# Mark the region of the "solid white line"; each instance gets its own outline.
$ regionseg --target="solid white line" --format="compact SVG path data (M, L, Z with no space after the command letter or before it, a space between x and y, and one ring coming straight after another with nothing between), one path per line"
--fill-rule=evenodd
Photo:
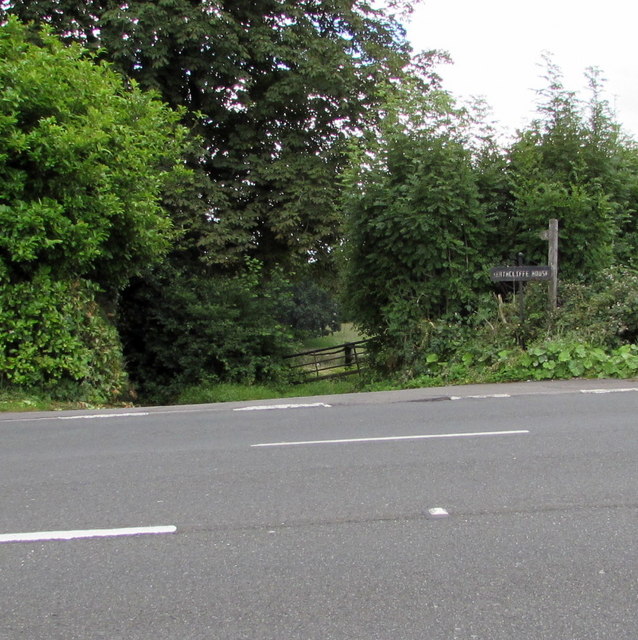
M111 418L130 417L147 416L151 414L148 412L133 412L129 413L103 414L73 415L75 416L57 416L56 419L61 420L91 419L100 419Z
M233 411L246 411L269 410L286 409L309 408L323 407L324 408L330 408L331 405L319 402L315 403L284 404L272 405L257 405L238 408L233 409Z
M143 527L137 527L110 529L77 530L63 531L34 532L6 534L0 534L0 543L13 542L49 541L58 540L68 540L89 538L127 536L176 533L176 527L172 525L167 526Z
M383 437L356 438L325 440L299 441L252 444L251 447L275 447L324 444L337 444L397 441L410 440L453 438L508 435L528 434L529 430L511 430L509 431L475 432L471 433L435 434Z

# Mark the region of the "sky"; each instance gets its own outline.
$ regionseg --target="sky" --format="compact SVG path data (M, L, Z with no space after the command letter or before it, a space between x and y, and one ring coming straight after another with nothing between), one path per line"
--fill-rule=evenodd
M587 97L585 70L589 67L599 67L605 80L605 96L615 111L617 120L628 134L638 140L638 3L633 0L531 0L420 0L407 27L408 37L415 50L443 49L449 52L455 64L439 66L438 71L443 79L443 87L459 98L482 95L492 107L494 119L510 134L533 118L537 90L544 87L542 53L548 51L563 73L565 87Z

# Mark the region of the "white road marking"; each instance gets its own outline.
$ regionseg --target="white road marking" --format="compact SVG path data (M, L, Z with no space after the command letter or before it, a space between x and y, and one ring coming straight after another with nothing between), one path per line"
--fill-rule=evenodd
M478 394L480 395L457 396L450 396L450 400L476 399L481 399L504 398L508 398L513 397L509 394Z
M478 432L466 433L436 434L415 435L382 437L352 438L325 440L297 441L252 444L251 447L277 447L307 445L334 444L361 443L415 440L428 439L456 438L490 436L514 435L529 434L529 430L511 430L507 431Z
M85 415L63 416L57 416L56 419L61 420L91 419L104 419L111 418L132 417L147 416L151 414L148 412L132 412L130 413L104 414L89 414Z
M437 507L433 508L428 509L428 513L431 517L436 518L440 518L449 516L449 514L447 510L443 508Z
M308 408L315 408L319 407L326 408L330 408L331 405L319 402L315 403L280 404L276 405L257 405L238 408L233 409L233 411L246 411L269 410L287 409Z
M479 399L500 398L509 398L512 396L509 394L499 394L495 393L495 394L473 395L468 396L468 398Z
M175 533L177 529L172 525L167 526L143 527L137 527L110 529L77 530L63 531L34 532L6 534L0 534L0 543L15 542L49 541L60 540L68 540L88 538L107 537L128 536Z
M633 392L638 391L638 387L632 387L628 388L603 389L587 389L585 390L581 389L579 393L588 394L601 394L614 393Z
M43 417L32 417L18 418L0 419L0 423L29 422L33 422L57 420L68 420L87 419L110 418L129 417L140 416L146 416L151 415L151 412L134 412L129 413L105 414L87 414L68 416L57 416L55 415ZM153 412L157 414L161 412Z

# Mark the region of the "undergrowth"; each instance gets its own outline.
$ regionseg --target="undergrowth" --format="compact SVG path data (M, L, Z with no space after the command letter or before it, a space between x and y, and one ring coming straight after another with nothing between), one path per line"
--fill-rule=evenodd
M607 270L591 284L574 283L562 285L559 309L549 312L546 307L546 288L539 282L527 287L527 316L523 324L519 322L517 300L503 301L502 297L494 296L468 319L444 318L436 322L424 322L421 328L420 343L415 349L416 356L396 374L410 386L578 378L632 378L638 375L638 275L631 270ZM377 362L387 356L382 348L376 355Z
M419 323L405 328L405 333L383 343L371 356L374 370L345 378L300 382L284 375L266 384L247 384L210 381L175 390L160 399L164 404L194 404L311 396L473 383L487 383L576 378L638 378L638 274L632 270L607 270L593 284L565 283L561 285L559 309L550 313L546 307L546 290L543 283L534 283L527 288L527 317L524 325L519 322L517 301L503 296L487 297L476 311L466 318L452 316L433 321L423 319ZM43 393L1 388L0 393L0 411L16 411L85 408L86 403L60 402Z

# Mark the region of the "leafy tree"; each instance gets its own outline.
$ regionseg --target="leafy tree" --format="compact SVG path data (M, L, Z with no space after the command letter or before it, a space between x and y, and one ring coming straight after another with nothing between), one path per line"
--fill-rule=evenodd
M96 340L80 327L98 325L89 321L97 295L107 311L112 311L115 297L128 279L162 257L168 249L172 235L170 220L159 204L161 191L169 175L174 185L184 170L178 167L185 132L177 123L178 116L153 97L134 87L126 87L119 76L105 64L96 64L77 44L68 48L47 32L33 32L12 18L0 30L0 222L0 294L3 310L0 337L3 376L10 382L28 383L87 378L89 354L107 345L110 352L119 349L116 337L109 337L108 321L102 322L103 338ZM104 381L103 388L112 388L120 383Z
M476 181L469 154L460 142L449 136L433 135L426 132L414 134L395 134L385 142L381 155L371 160L359 175L360 191L349 198L351 251L348 278L347 295L354 319L368 334L385 336L390 341L405 340L412 346L420 331L418 325L445 314L467 314L472 308L477 289L484 288L490 224L480 204Z
M588 104L582 104L573 92L564 87L560 70L547 59L547 88L540 92L539 117L525 130L521 131L509 151L508 173L512 198L510 223L513 230L513 244L527 255L530 262L545 262L546 246L537 235L540 230L546 228L548 219L557 217L561 229L560 260L561 277L569 279L591 279L598 272L610 266L621 252L614 247L623 224L631 227L635 202L635 180L627 162L632 155L601 94L601 84L597 70L590 70L588 74L592 95Z
M170 105L187 107L189 122L205 142L196 162L213 183L198 183L206 206L198 210L196 218L185 222L204 260L223 265L242 263L247 252L268 264L305 262L310 254L315 260L327 257L340 235L336 175L343 163L343 142L347 134L371 123L381 102L380 88L388 78L397 77L409 58L409 49L396 16L363 0L267 0L258 3L241 0L174 0L117 2L113 0L7 0L4 12L51 25L65 39L97 48L125 74L145 88L157 89ZM390 3L408 8L410 2Z

